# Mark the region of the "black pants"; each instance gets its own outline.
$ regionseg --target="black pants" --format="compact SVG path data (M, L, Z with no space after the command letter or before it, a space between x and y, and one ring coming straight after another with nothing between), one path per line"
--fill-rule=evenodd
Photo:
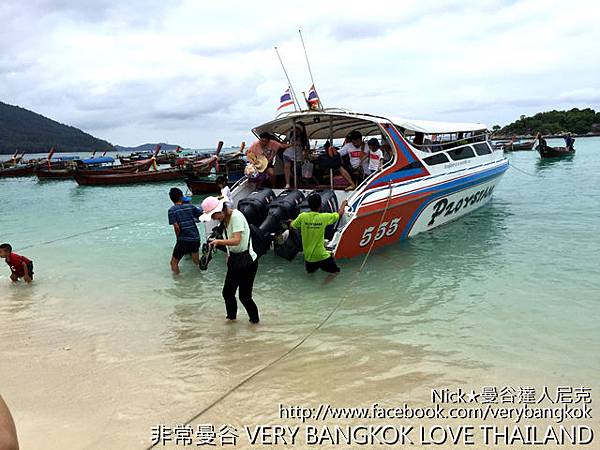
M239 297L240 301L246 310L251 323L259 323L259 313L256 305L252 298L252 292L254 280L258 269L258 258L252 265L241 271L237 271L231 268L228 263L228 268L222 293L224 298L228 319L233 320L237 318L237 309L236 292L239 287Z

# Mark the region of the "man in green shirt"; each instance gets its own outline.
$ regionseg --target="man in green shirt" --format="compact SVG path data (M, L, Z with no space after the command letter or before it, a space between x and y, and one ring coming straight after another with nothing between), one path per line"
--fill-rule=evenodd
M305 212L300 214L291 224L292 227L300 230L302 239L303 250L305 261L305 266L308 273L312 273L320 269L326 272L333 273L337 273L341 270L337 265L333 257L324 247L324 240L325 228L330 225L335 224L343 213L347 203L346 199L343 201L338 211L334 213L323 213L319 212L321 207L321 195L314 193L309 196L308 201L311 212Z

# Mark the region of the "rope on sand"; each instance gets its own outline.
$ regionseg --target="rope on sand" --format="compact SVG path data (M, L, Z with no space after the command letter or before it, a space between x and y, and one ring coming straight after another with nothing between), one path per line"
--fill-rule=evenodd
M301 346L320 329L326 324L329 320L340 308L347 298L346 295L340 299L332 310L324 318L321 322L306 335L299 340L295 345L277 357L253 372L234 386L220 396L185 422L186 426L199 418L219 403L228 397L238 389L248 383L253 379L278 363L291 354ZM370 246L357 273L361 274L374 247L375 240L373 238ZM392 185L390 181L389 186L390 188L386 206L383 210L378 229L383 222L386 214L388 210L392 195ZM146 448L146 450L151 450L158 444L153 444ZM352 281L349 287L359 279L358 275ZM347 290L352 292L352 289Z

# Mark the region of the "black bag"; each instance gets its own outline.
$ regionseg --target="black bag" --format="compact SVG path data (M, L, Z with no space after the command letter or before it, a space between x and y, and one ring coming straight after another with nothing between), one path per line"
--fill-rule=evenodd
M250 254L249 249L239 253L234 253L229 251L227 262L228 269L236 271L243 271L250 267L254 262ZM224 229L225 235L229 239L226 229ZM249 239L249 247L251 242Z
M227 263L229 269L236 271L243 271L249 268L254 262L248 250L240 253L236 253L230 252Z

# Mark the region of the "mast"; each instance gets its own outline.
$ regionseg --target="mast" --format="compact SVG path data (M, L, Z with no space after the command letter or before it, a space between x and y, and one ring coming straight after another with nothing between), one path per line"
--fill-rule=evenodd
M316 88L313 75L308 57L306 48L301 29L298 30L305 55L305 57L311 81L313 87L318 96L318 102L320 109L323 109L323 107L320 96L317 91Z
M285 75L288 82L289 87L294 104L295 111L297 111L302 110L298 101L294 90L288 74L283 63L282 59L280 55L277 47L275 46L274 48L279 60Z

